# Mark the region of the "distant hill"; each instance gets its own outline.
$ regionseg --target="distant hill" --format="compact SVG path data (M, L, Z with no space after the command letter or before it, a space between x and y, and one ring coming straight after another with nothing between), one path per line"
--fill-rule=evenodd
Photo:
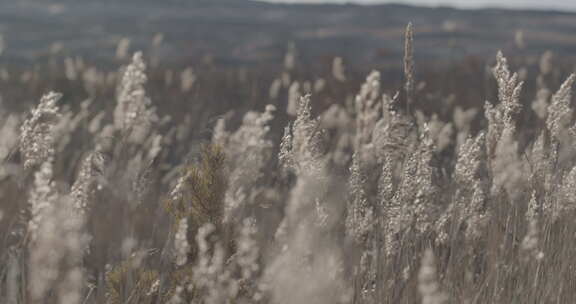
M378 66L397 63L402 53L402 32L407 22L412 21L416 28L416 58L425 63L443 62L469 56L492 56L498 49L530 55L537 55L549 49L570 59L576 54L576 14L556 12L497 10L461 10L450 8L426 8L398 5L378 5L372 6L319 4L315 5L275 4L243 0L97 1L5 1L0 1L0 33L4 36L7 48L0 58L1 63L27 63L48 57L52 52L64 55L80 55L112 64L118 41L124 37L131 38L131 50L141 49L155 54L168 63L210 59L220 65L246 65L276 63L280 62L288 44L293 41L301 59L310 63L341 55L348 62L360 65ZM160 32L164 38L161 47L151 50L153 37ZM521 48L517 41L522 35L525 47Z

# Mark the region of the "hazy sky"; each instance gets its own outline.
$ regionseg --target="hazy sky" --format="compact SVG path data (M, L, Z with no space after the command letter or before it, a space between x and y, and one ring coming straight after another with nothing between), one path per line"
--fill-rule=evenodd
M434 6L439 5L446 5L469 8L486 7L498 7L521 8L555 9L576 10L576 0L264 0L271 2L287 2L310 3L324 2L341 3L351 2L356 3L399 3Z

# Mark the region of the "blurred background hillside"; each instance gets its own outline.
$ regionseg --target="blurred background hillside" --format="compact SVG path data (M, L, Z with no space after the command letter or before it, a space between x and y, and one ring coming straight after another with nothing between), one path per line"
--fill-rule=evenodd
M325 4L284 4L237 0L188 1L0 1L0 32L4 38L4 50L0 58L3 64L20 64L54 56L81 56L107 64L113 63L118 44L122 39L129 38L128 50L145 50L149 55L159 57L166 64L194 63L207 61L224 66L236 66L260 64L276 64L282 61L288 42L293 42L298 50L299 58L308 64L320 63L335 56L340 56L351 63L378 69L385 65L398 64L401 53L400 39L406 22L411 20L418 30L417 55L423 64L442 63L471 56L491 56L499 49L522 49L522 54L539 55L547 49L552 49L562 56L573 56L576 52L576 40L572 37L576 26L576 14L557 11L505 11L501 9L464 10L445 7L420 7L392 4L382 4L373 6ZM550 7L559 7L559 2L549 2ZM469 4L476 1L456 1Z
M418 68L416 72L422 97L433 108L442 100L452 100L465 107L479 107L486 100L494 100L494 86L488 67L492 65L497 51L502 50L523 79L533 84L543 62L557 66L549 81L550 86L557 85L562 77L572 70L576 49L576 13L570 13L570 2L549 1L547 10L529 10L541 6L531 1L505 2L505 6L522 6L524 10L499 9L489 1L404 1L428 6L419 6L359 1L345 4L335 1L323 3L285 3L243 0L95 1L0 1L0 93L6 107L24 111L49 89L64 92L65 103L77 108L85 98L109 104L113 99L119 68L128 63L132 53L142 50L148 66L150 95L161 100L159 111L178 117L183 112L198 114L198 126L207 127L217 117L272 103L281 108L285 106L290 92L315 92L318 112L335 103L343 104L350 101L370 70L381 71L384 92L394 94L402 85L403 32L407 22L413 22L415 29L415 58ZM474 5L483 9L462 9ZM343 74L335 77L335 67Z
M0 88L6 100L31 100L50 88L67 93L80 94L78 85L68 82L75 80L94 82L126 63L133 51L142 50L152 70L152 86L163 86L185 70L199 80L202 75L234 82L249 82L253 85L219 84L234 89L234 93L208 99L216 100L240 98L254 102L267 99L267 89L285 65L285 58L288 53L294 62L290 80L309 81L330 75L334 58L339 57L347 68L349 85L356 88L371 69L381 70L389 91L395 91L400 81L403 30L407 22L412 21L416 29L416 58L420 79L433 87L436 80L446 89L463 87L454 81L483 82L486 63L500 49L519 65L536 66L546 50L552 50L556 61L573 61L576 50L576 14L560 10L506 10L493 8L469 10L440 6L421 7L396 4L361 5L357 4L296 4L261 2L245 0L97 1L63 1L0 1L0 81ZM470 94L473 102L487 98L483 88ZM548 1L549 8L561 7L570 8L570 2ZM455 1L456 6L468 6L481 2ZM523 7L533 7L536 2L522 1ZM26 83L26 88L17 89L17 83ZM91 94L84 94L75 99L85 98ZM421 0L421 4L436 4Z

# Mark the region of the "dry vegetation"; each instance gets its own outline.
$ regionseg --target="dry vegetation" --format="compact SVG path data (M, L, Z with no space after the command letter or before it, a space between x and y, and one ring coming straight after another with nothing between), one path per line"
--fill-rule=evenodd
M73 58L65 62L68 87L78 86L90 97L78 105L59 93L46 93L29 113L0 110L0 302L9 304L32 303L137 303L152 304L207 303L327 303L571 303L576 297L576 222L576 139L571 90L576 78L551 65L550 53L544 54L538 67L521 67L514 73L502 53L498 53L487 83L468 83L469 89L495 86L496 98L481 105L460 102L454 95L438 96L429 92L424 82L417 78L412 25L406 30L403 86L387 94L380 73L373 70L355 93L341 58L335 59L329 77L297 82L293 49L287 53L283 71L265 86L238 74L234 89L226 78L206 82L206 76L189 69L161 74L163 85L179 91L163 99L161 88L150 94L145 60L139 52L118 73L104 73ZM247 100L232 100L216 107L208 92L237 90L259 91L268 104ZM227 107L237 110L209 121ZM20 78L32 83L37 74L30 73Z

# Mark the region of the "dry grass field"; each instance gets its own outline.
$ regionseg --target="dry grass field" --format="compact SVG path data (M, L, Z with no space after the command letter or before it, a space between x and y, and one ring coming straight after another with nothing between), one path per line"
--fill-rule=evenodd
M142 45L143 38L108 40L109 46L90 51L87 37L76 36L62 43L63 32L54 30L69 20L66 14L83 15L78 4L24 7L2 2L0 11L44 16L48 7L53 16L34 20L46 24L46 32L35 32L39 40L58 41L47 54L16 52L35 40L25 30L19 38L10 29L27 18L6 19L6 54L0 42L0 304L91 304L276 303L280 304L465 303L572 303L576 298L576 129L573 98L574 76L568 14L481 10L476 17L508 14L525 30L514 35L492 32L446 24L443 31L433 27L436 10L393 6L379 6L405 13L405 20L384 21L379 30L371 17L352 28L334 23L367 13L368 8L327 6L332 17L276 31L291 36L279 44L267 40L274 31L264 28L262 36L241 33L217 32L202 46L203 29L190 29L193 55L168 56L187 40L156 34L148 25L170 20L162 17L137 29L151 36L151 45ZM315 16L323 6L309 6L309 13L298 14L304 7L252 3L241 9L267 10L255 19ZM449 48L435 48L433 43L445 43L444 34L460 44L482 44L481 36L490 42L471 54L441 55ZM346 39L363 42L379 39L393 51L386 52L362 43L337 54ZM133 10L93 31L99 35L139 14ZM215 5L207 4L197 14L210 26L206 11L227 15ZM161 12L173 17L179 11L168 3ZM260 27L229 17L248 29ZM244 44L235 41L245 35L254 41ZM335 22L327 28L314 28L321 22ZM492 50L495 40L502 43L502 51ZM364 55L391 54L384 60ZM209 50L216 45L224 47L220 53ZM367 48L354 59L354 49ZM62 17L61 23L52 23L54 15ZM457 15L473 11L452 11Z

